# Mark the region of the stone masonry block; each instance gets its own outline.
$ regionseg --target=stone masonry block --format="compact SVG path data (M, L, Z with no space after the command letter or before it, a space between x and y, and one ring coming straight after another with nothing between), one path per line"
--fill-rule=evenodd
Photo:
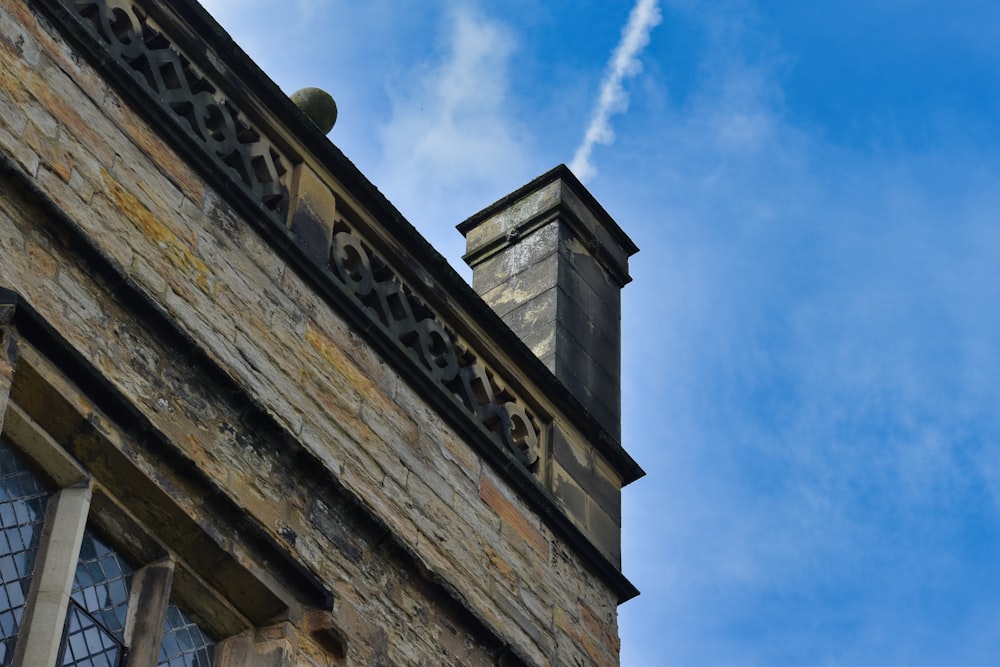
M511 275L504 263L504 258L500 253L483 260L476 265L472 283L474 289L478 294L482 295L509 280Z
M494 311L502 316L517 307L542 294L557 285L558 269L558 258L557 254L551 254L521 272L510 275L503 283L481 295Z
M475 226L463 232L466 236L468 251L473 254L528 221L559 208L561 193L560 183L556 181L547 184L535 191L527 194L503 209L478 222Z
M588 506L588 520L589 534L595 543L616 566L621 567L621 526L610 518L595 502L591 501Z
M595 319L599 324L599 329L605 337L615 345L620 347L621 337L621 312L622 308L620 292L616 292L610 300L599 299L595 294L591 306L591 311Z
M311 259L322 266L327 266L332 239L333 226L336 215L336 199L330 190L305 163L296 166L291 181L291 199L288 222L290 228L300 245Z
M504 248L495 254L476 264L472 287L480 294L487 292L512 276L527 270L539 262L558 252L559 235L558 224L550 224L519 239L518 243Z
M37 173L41 160L37 152L21 140L21 135L15 135L0 126L0 150L13 159L18 165L22 169L28 174L33 175Z
M594 320L615 330L620 329L621 311L621 289L594 290L573 266L563 263L560 267L559 284L563 291L568 295L585 311L593 314Z
M591 361L597 365L616 385L620 380L620 349L613 338L609 338L606 326L594 318L593 311L588 312L580 308L576 302L560 294L558 320L560 330L565 331L567 340L572 340L584 350Z
M0 88L0 129L4 129L12 133L17 136L24 132L28 121L27 116L21 111L20 106L14 101L6 88Z
M526 340L537 332L543 332L551 330L557 318L557 288L551 288L542 294L501 317L504 321L521 340Z
M557 463L552 464L552 482L551 487L554 495L567 513L583 530L587 531L587 508L588 500L585 493L571 476Z
M563 260L559 266L559 272L558 281L561 288L585 309L590 310L599 306L597 302L602 301L612 308L612 321L619 321L620 313L613 307L618 304L620 309L620 289L610 283L594 286L580 271L581 263L574 264ZM589 263L593 269L593 262Z
M530 639L536 650L535 658L540 664L544 656L553 655L552 639L535 620L531 618L525 613L519 600L500 594L495 597L495 602L513 622L515 626L523 632L526 637ZM532 648L530 645L524 648Z
M557 467L568 475L590 499L594 502L614 521L620 525L621 505L621 481L607 464L596 458L594 453L590 447L581 443L573 443L561 429L557 426L553 428L552 443L553 471Z
M617 438L619 430L620 399L616 382L599 367L584 348L566 334L560 331L557 335L555 373L580 401L602 424L611 433Z
M595 473L589 488L591 498L608 516L612 521L621 527L621 497L622 479L613 469L610 465L599 456L595 456L593 460L593 472Z
M595 241L607 257L608 263L623 273L627 273L628 256L635 253L637 249L615 222L602 211L595 211L584 201L570 184L563 182L560 195L568 217L575 218L577 233L589 241Z
M223 664L241 665L245 667L293 667L292 648L285 642L265 642L258 645L250 636L242 635L228 639L219 646L219 651Z
M586 339L582 341L571 334L566 328L562 327L557 331L556 350L557 355L560 359L561 371L573 374L580 381L589 386L592 390L609 381L613 382L614 378L610 373L605 371L604 367L605 363L613 370L618 367L617 350L608 352L601 349L585 345ZM591 342L600 343L604 341L603 337L594 336ZM609 357L615 360L609 362Z
M620 289L617 283L593 255L596 249L586 244L565 225L561 229L559 245L559 252L564 261L564 265L575 269L591 289L597 292L602 292L612 289Z
M583 443L573 442L559 425L554 425L552 429L551 442L552 459L566 472L583 487L586 488L586 482L590 474L592 454L589 447Z
M550 371L555 372L556 356L556 332L554 328L537 330L533 333L522 339L525 344L543 363Z
M366 545L361 542L356 535L351 535L347 530L340 517L335 514L333 509L329 507L319 499L315 499L309 513L309 520L321 534L351 562L357 564L361 562Z
M488 505L493 508L503 521L522 537L527 544L544 557L548 557L549 544L531 519L521 512L500 487L495 484L487 475L483 474L480 479L480 497Z

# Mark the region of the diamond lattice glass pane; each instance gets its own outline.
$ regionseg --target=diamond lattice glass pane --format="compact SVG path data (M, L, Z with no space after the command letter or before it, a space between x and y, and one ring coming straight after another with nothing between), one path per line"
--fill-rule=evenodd
M84 535L73 586L72 599L89 613L109 632L121 643L123 638L129 595L129 591L133 570L119 555L88 529Z
M96 619L87 613L76 602L71 602L67 614L67 627L60 666L65 667L117 667L123 652L121 646L114 636L107 632Z
M17 458L11 449L0 440L0 665L7 666L12 663L15 643L32 575L49 491Z
M214 643L187 615L174 604L169 603L163 631L158 667L211 667Z

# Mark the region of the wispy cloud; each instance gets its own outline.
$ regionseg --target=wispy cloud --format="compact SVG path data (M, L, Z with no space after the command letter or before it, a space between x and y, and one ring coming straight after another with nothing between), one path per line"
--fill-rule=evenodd
M456 210L468 215L484 204L483 193L501 195L517 183L510 180L529 172L525 139L510 110L514 104L509 88L509 62L518 45L507 25L460 6L451 13L441 57L414 65L389 92L393 114L380 130L383 160L377 179L393 201L415 222L445 216L449 235L431 242L453 245L456 241L451 226L462 218L451 213Z
M628 96L623 85L624 81L641 71L641 64L638 57L649 41L650 31L662 21L658 0L638 0L631 13L621 39L614 52L608 66L608 71L602 83L599 98L581 144L577 148L570 167L579 178L587 180L596 175L597 170L592 160L592 151L596 144L609 145L615 138L610 123L611 116L627 110Z

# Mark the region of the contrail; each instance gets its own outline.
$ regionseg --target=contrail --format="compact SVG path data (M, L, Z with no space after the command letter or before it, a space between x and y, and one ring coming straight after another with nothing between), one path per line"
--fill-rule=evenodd
M620 40L608 64L608 72L602 83L600 95L591 120L583 139L576 151L570 169L582 180L587 180L598 173L590 157L595 144L610 145L615 138L610 125L610 116L625 111L628 105L628 96L622 85L625 78L633 76L641 70L641 64L637 57L643 48L648 44L650 32L661 20L658 0L638 0L631 13Z

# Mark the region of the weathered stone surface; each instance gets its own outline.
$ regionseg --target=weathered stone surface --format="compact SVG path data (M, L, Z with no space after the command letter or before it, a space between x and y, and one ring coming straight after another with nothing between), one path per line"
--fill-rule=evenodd
M558 496L576 520L585 525L588 533L598 540L606 554L616 562L620 560L620 543L612 536L621 530L621 479L593 450L569 439L560 427L555 426L552 433L553 479ZM577 487L584 498L580 499L576 491Z
M317 126L323 134L328 134L335 124L337 117L337 106L332 96L324 90L313 87L309 87L298 90L290 96L292 100Z
M137 667L150 664L157 661L162 630L162 623L156 622L164 616L169 602L168 594L173 578L173 564L168 558L158 562L149 564L135 572L130 586L135 604L130 605L124 630L125 640L129 648L126 667Z
M289 227L310 258L322 267L328 262L333 233L333 226L336 219L336 200L331 191L308 166L301 164L296 166L292 177L293 191L289 213Z
M157 527L156 538L169 545L190 575L218 593L207 609L228 608L257 626L220 644L220 660L245 665L413 664L613 664L617 659L614 592L527 498L370 344L371 332L350 323L232 202L232 195L217 190L186 160L23 0L0 4L0 151L52 204L41 202L9 173L0 182L0 284L21 294L79 362L100 379L101 391L124 403L111 416L70 382L18 373L0 358L0 416L4 410L5 387L13 386L23 407L111 494L127 499L138 520ZM315 174L317 164L302 162L290 196L290 231L320 263L341 207L363 208ZM613 481L606 469L553 469L559 484L537 492L554 494L587 532L594 529L602 549L610 549L615 529L590 522L595 506L615 524ZM321 581L336 597L334 609L318 610L302 600L305 575ZM557 611L573 608L578 626L587 608L602 630L588 633L589 650L580 651L579 627L562 627ZM529 326L545 316L524 309L513 314ZM513 368L519 383L494 391L533 393ZM532 244L552 244L551 232L537 232ZM555 277L554 245L543 273Z
M616 351L606 352L599 349L587 349L563 327L555 332L555 372L569 389L575 394L589 411L603 424L617 424L620 411L620 399L617 380L602 368L608 354L617 358ZM609 429L610 433L617 436L617 429L613 431Z
M484 474L481 478L480 493L482 500L495 510L505 524L509 526L531 547L541 556L546 556L548 552L548 543L533 523L511 500L497 485L490 477Z
M511 272L500 266L496 268L498 278L496 286L480 294L494 311L503 316L522 305L554 288L558 284L559 258L557 253L551 253L519 271ZM501 258L497 258L489 262L500 262Z
M541 263L551 255L558 253L560 238L558 226L548 225L538 230L522 235L517 231L511 238L516 239L516 243L509 246L480 263L473 277L473 287L481 294L486 294L510 278L530 269ZM556 267L555 261L547 266Z
M3 428L11 386L14 378L14 372L17 361L17 335L13 325L13 319L17 304L17 296L13 293L0 291L0 431Z
M292 667L295 663L290 656L295 652L290 642L278 640L274 641L257 642L251 637L245 635L229 639L220 646L218 652L219 656L218 660L223 664L242 665L246 667Z
M502 315L504 322L523 340L531 338L537 334L542 334L553 330L558 317L559 292L557 287L552 287L525 303Z
M556 375L614 439L620 439L620 289L628 280L628 257L637 250L613 220L591 199L568 170L560 167L459 225L467 241L466 261L473 267L473 286L493 309Z
M580 486L558 463L553 463L552 468L552 481L554 493L567 513L584 529L588 530L588 499L586 494Z

